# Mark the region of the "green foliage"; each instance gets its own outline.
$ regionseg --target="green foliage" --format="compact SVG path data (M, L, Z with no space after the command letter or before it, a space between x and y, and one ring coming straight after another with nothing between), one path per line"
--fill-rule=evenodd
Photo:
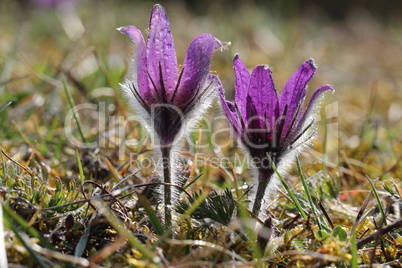
M237 213L237 205L232 193L229 189L225 189L223 193L219 195L215 190L208 194L208 195L190 215L194 219L199 220L204 222L212 220L212 222L216 222L226 226L233 220ZM200 198L201 194L196 192L192 196L188 197L188 201L180 200L175 209L179 214L185 214L196 201Z
M332 234L332 236L339 239L339 241L344 242L346 242L348 238L348 234L346 230L344 230L341 226L337 226L333 229Z

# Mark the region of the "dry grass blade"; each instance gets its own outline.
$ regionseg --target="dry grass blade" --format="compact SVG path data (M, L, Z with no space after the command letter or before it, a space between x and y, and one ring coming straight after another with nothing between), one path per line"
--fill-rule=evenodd
M332 220L331 219L329 215L325 209L322 203L320 202L322 201L318 201L318 203L319 207L328 223L332 230L333 228L334 230L334 225Z
M400 219L395 222L377 231L376 232L364 237L357 242L357 247L360 248L366 244L378 239L379 238L384 235L398 228L402 228L402 219Z
M361 217L366 209L369 202L373 194L373 192L371 189L370 191L361 207L356 217L356 219L355 223L359 222L361 221Z
M401 200L402 198L402 187L395 183L394 184L395 189L398 194Z
M91 268L93 264L96 264L106 259L111 255L121 248L125 245L127 240L125 237L121 236L119 236L119 238L117 240L103 248L99 251L97 252L89 258L89 262L91 263Z
M0 111L0 115L10 104L11 106L12 101L10 101L2 107Z
M110 161L106 156L104 159L104 160L108 167L116 182L120 182L120 179L118 174L116 170Z
M33 147L32 144L23 132L19 126L15 121L11 121L12 123L16 128L21 137L24 141L27 144L31 147Z
M23 74L25 75L20 75L9 78L5 80L0 81L0 86L2 86L17 80L24 79L30 76L27 74Z
M38 245L39 244L30 243L30 247L36 252L44 256L62 261L67 262L78 265L84 267L89 267L90 263L87 259L77 257L65 254L55 251L44 248Z
M292 251L287 251L282 253L281 256L294 256L291 261L293 263L297 262L299 260L322 260L332 262L339 262L343 260L343 258L341 257L321 253L312 251L302 251L290 250ZM268 259L273 259L280 256L273 256ZM289 263L288 267L292 267Z
M373 191L371 189L360 209L356 217L354 224L352 228L352 234L354 231L361 222L367 217L368 213L367 212L364 216L363 214L366 209L368 204L370 200L373 195Z
M120 220L112 213L110 209L104 206L103 201L96 197L93 198L93 203L97 210L105 216L113 227L114 228L118 231L121 236L128 240L130 244L134 247L140 252L142 253L143 257L147 259L152 262L154 261L153 254L150 250L143 245L134 234L130 232L121 220Z
M219 245L211 243L206 241L198 240L181 240L165 239L164 241L167 243L176 245L180 245L197 246L210 248L228 255L239 261L240 261L244 264L247 264L248 262L247 260L234 252L227 249Z
M9 155L2 150L1 151L2 153L5 157L18 166L22 169L32 177L33 177L33 173L30 171L29 170L29 169L18 162L10 157Z

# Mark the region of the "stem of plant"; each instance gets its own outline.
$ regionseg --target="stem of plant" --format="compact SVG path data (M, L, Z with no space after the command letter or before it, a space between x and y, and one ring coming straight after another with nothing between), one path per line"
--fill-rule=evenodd
M167 231L171 228L172 224L171 203L171 187L167 185L164 185L164 201L165 209L164 207L165 217L165 230ZM163 169L164 183L169 184L171 183L171 176L170 159L171 147L169 146L165 146L161 148L162 156L162 160Z
M261 208L262 202L262 200L264 197L266 189L274 173L274 171L271 167L270 169L260 169L259 172L258 183L257 190L253 206L252 212L258 217Z

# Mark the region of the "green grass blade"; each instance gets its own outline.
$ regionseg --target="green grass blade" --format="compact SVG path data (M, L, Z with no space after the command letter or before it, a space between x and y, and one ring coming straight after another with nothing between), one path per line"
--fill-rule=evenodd
M202 204L207 197L209 193L208 191L204 191L206 192L202 192L202 194L195 200L194 201L192 205L186 211L183 215L183 218L186 218L190 216L197 208L198 207Z
M309 189L305 178L303 173L302 172L300 163L298 157L296 157L296 161L297 167L300 177L303 187L307 196L308 200L309 201L311 210L315 217L318 217L318 215L315 209L315 207L312 199L311 194ZM319 218L317 218L316 221L317 225L318 225L320 230L323 230L323 226L322 226Z
M262 267L262 263L261 259L263 255L257 241L257 234L255 231L255 222L251 221L250 220L250 212L247 208L247 205L243 203L245 202L239 201L238 201L237 205L239 214L240 216L240 221L245 234L252 250L253 257L258 263L254 266L258 267Z
M43 262L43 258L38 254L34 251L27 241L23 238L20 232L16 226L12 223L8 217L3 217L3 218L5 222L8 226L14 233L17 238L22 244L26 249L39 266L45 268L50 267ZM3 209L5 208L3 205Z
M9 220L11 219L15 221L15 223L16 223L22 227L24 232L26 232L30 235L38 239L42 245L43 244L46 248L53 250L54 250L53 246L36 231L33 227L29 226L25 220L24 220L10 209L6 206L3 205L4 218L6 218ZM12 226L15 226L14 222Z
M12 101L7 102L2 108L1 107L0 114L10 105L11 105Z
M84 144L86 141L81 123L78 116L76 111L75 108L74 100L73 99L67 83L64 77L63 76L62 81L63 85L66 96L71 109L73 109L73 116L76 121L79 133Z
M84 252L85 248L86 248L89 237L90 231L90 224L87 226L84 233L81 237L75 249L74 254L75 257L81 257Z
M278 171L275 165L269 155L267 153L267 156L269 159L271 163L271 165L279 179L287 192L289 196L300 213L304 220L307 220L308 218L305 212L301 206L299 202L295 196L292 191L283 178Z
M351 267L354 268L358 268L358 251L357 244L356 233L354 232L352 233L351 242L351 256L352 254Z
M383 223L386 227L387 224L385 212L379 197L377 192L375 188L375 186L371 179L367 176L367 178L369 182L372 189L374 195L376 199L379 209L380 212L383 219Z
M58 125L59 121L60 120L56 117L54 117L54 119L52 121L50 128L49 128L44 140L45 140L46 143L50 142L54 135L54 133Z
M185 186L183 188L185 191L187 189L200 178L203 174L202 173L200 174L189 183Z
M83 171L82 165L78 151L77 149L76 152L76 156L77 164L79 169L80 181L82 185L85 181L85 177Z
M155 230L158 235L162 235L164 234L164 230L162 225L158 219L156 214L154 210L152 208L148 200L145 196L141 194L137 194L140 204L144 207L149 218Z

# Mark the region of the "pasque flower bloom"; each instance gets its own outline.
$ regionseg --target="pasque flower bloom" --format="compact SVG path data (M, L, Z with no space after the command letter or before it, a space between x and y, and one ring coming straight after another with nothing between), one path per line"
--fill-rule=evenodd
M258 173L256 180L257 189L253 189L255 197L252 210L254 214L259 215L262 201L275 186L269 185L274 174L271 161L276 166L283 164L285 159L294 156L308 145L315 133L314 122L314 116L318 101L324 92L328 90L333 90L330 85L323 85L315 90L307 107L303 110L303 103L306 96L306 87L316 70L313 59L308 60L302 64L286 83L279 98L274 84L270 68L265 65L256 66L250 74L237 54L233 62L236 79L235 84L235 102L226 101L223 90L219 90L224 111L243 148L249 153L254 162L253 163Z
M213 93L220 84L218 77L210 74L210 67L212 54L215 50L220 49L222 45L220 41L210 34L202 34L195 38L189 46L182 67L178 66L174 44L169 22L164 9L159 5L155 5L151 14L148 40L146 44L140 31L135 26L127 26L119 28L121 32L129 36L134 42L136 47L132 69L132 74L122 86L129 102L140 116L143 122L151 133L155 133L154 142L160 145L163 162L164 183L176 183L170 179L172 174L170 170L171 148L181 135L179 135L184 129L188 129L202 114L211 102ZM171 189L165 185L164 189L165 203L166 210L170 210L171 198Z

